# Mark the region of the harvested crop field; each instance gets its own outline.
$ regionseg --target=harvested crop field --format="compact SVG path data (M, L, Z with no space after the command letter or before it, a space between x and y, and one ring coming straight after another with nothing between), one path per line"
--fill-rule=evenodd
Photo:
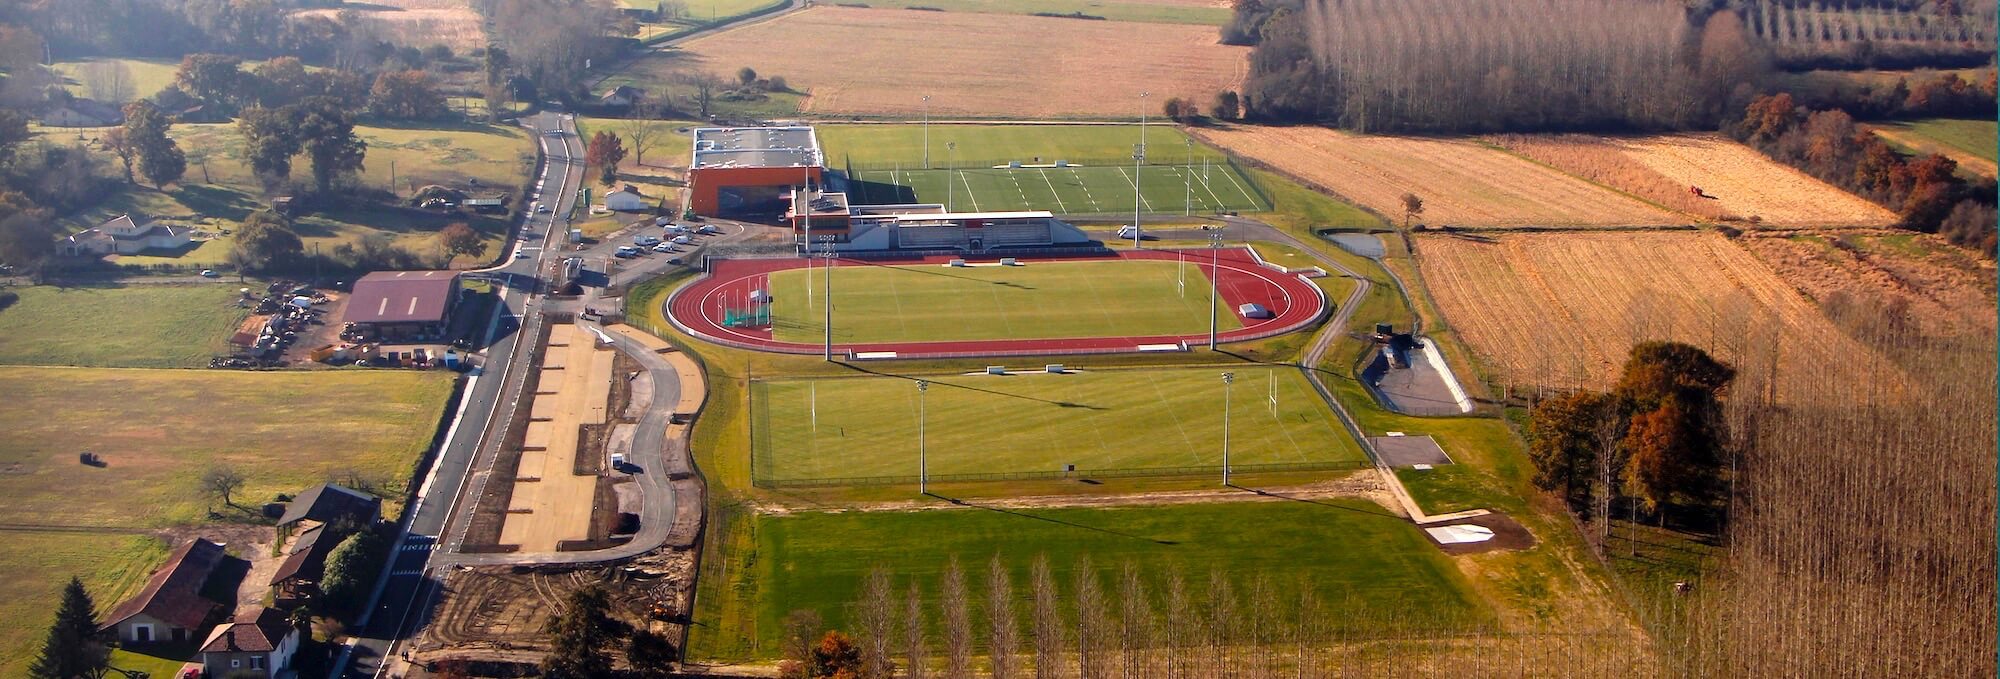
M1996 331L1994 278L1990 265L1983 265L1971 252L1951 245L1936 236L1921 234L1866 235L1851 233L1750 237L1741 242L1781 276L1837 317L1851 304L1860 309L1903 309L1918 329L1928 336L1992 338Z
M761 74L786 77L792 87L809 92L800 107L803 112L914 115L924 112L923 95L929 95L931 116L1032 117L1043 116L1134 117L1142 109L1138 93L1151 92L1145 111L1157 113L1160 101L1176 96L1206 103L1221 89L1237 89L1247 73L1248 48L1222 45L1213 26L1099 21L993 14L879 10L823 6L687 42L682 53L651 56L635 64L625 76L641 87L668 81L677 73L697 69L726 74L748 65ZM1004 50L991 41L969 36L1005 36Z
M1654 226L1686 223L1691 219L1472 141L1357 135L1321 127L1273 127L1235 126L1198 131L1196 136L1324 188L1396 221L1403 217L1402 195L1413 192L1424 200L1422 223L1466 227L1592 226Z
M1892 224L1897 218L1889 210L1774 161L1745 146L1712 133L1631 137L1606 137L1590 135L1508 135L1491 138L1509 150L1567 172L1707 220L1746 220L1754 218L1765 225L1791 227L1877 226ZM1695 197L1689 187L1699 187L1703 194Z
M1774 351L1780 365L1831 365L1854 371L1883 367L1879 355L1849 338L1788 282L1738 243L1710 232L1625 232L1617 233L1515 234L1487 237L1420 236L1417 242L1420 268L1426 286L1447 321L1498 378L1556 387L1606 387L1614 380L1632 344L1647 339L1674 339L1706 348L1728 362L1769 361Z
M370 0L363 10L352 4L346 9L321 9L298 12L294 16L318 15L337 20L341 13L352 11L355 18L375 35L396 45L422 48L440 44L451 47L455 52L462 53L485 46L483 19L470 5L469 0Z

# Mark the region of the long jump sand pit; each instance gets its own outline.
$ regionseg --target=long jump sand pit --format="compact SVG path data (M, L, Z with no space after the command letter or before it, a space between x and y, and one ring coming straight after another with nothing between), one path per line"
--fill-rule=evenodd
M592 335L569 324L551 325L547 354L564 354L565 370L544 372L542 389L553 387L553 393L537 393L531 412L530 432L524 436L523 448L529 448L528 436L540 437L544 449L523 451L517 471L508 510L498 543L517 546L524 553L555 552L563 541L588 540L598 477L575 474L583 425L605 424L615 352L599 346ZM532 431L535 425L545 425L541 432Z
M1423 280L1447 322L1494 372L1521 385L1603 388L1613 383L1633 343L1649 339L1672 339L1694 344L1738 365L1774 362L1781 366L1836 366L1843 370L1892 370L1877 352L1850 339L1813 304L1745 248L1714 232L1606 232L1602 233L1508 234L1489 237L1418 236L1417 248ZM1802 390L1785 390L1780 396L1790 400L1812 396Z
M1222 45L1213 26L1101 21L999 14L913 11L820 6L687 42L680 51L643 60L623 75L641 86L667 81L677 72L703 71L727 75L746 65L761 74L781 76L810 95L801 105L802 112L916 115L925 110L924 96L929 96L930 115L976 115L987 117L1086 116L1134 117L1143 109L1154 114L1169 96L1207 103L1218 91L1238 89L1248 71L1248 48ZM1144 104L1138 99L1141 91L1151 92Z
M1358 135L1319 126L1270 127L1234 125L1195 131L1198 137L1327 189L1391 219L1400 220L1404 213L1403 194L1415 194L1425 202L1422 223L1466 227L1519 227L1544 226L1580 227L1653 226L1689 223L1691 219L1485 145L1476 140Z
M1789 227L1884 226L1897 221L1891 211L1770 159L1752 149L1716 134L1680 134L1630 137L1609 137L1590 135L1501 135L1489 139L1509 150L1576 175L1706 219L1755 220L1765 225ZM1703 195L1695 196L1690 188L1700 188Z

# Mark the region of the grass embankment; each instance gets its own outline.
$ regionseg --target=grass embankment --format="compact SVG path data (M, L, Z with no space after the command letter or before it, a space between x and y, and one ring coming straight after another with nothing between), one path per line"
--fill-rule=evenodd
M757 607L756 628L741 630L743 653L767 656L774 654L782 616L795 609L817 610L833 628L856 629L850 610L869 571L881 566L899 581L894 591L902 593L912 577L934 598L948 560L956 557L966 569L979 574L972 591L983 592L985 565L997 553L1011 571L1021 619L1028 619L1029 569L1037 556L1046 556L1067 603L1078 559L1088 556L1109 590L1116 570L1129 563L1140 568L1152 592L1161 592L1168 572L1177 569L1201 592L1211 571L1222 573L1242 593L1254 578L1267 577L1294 600L1297 587L1309 587L1332 608L1347 611L1332 622L1335 630L1354 635L1392 633L1368 614L1394 610L1429 611L1425 629L1483 630L1492 617L1448 559L1428 544L1416 527L1367 501L1336 500L1027 510L969 509L887 513L806 513L758 518Z
M361 183L406 197L425 185L438 184L481 194L517 194L533 165L534 151L526 132L508 126L458 125L441 128L363 126L355 130L368 147ZM270 204L246 160L244 141L235 123L175 125L169 133L188 156L188 169L181 183L161 192L149 186L132 186L107 196L99 205L60 221L72 231L91 227L119 215L131 213L171 219L215 233L234 229L237 220ZM465 221L485 236L490 254L504 242L506 221L488 217L456 218L428 211L355 203L303 216L293 225L309 251L316 247L329 251L338 244L356 242L372 234L386 234L404 248L432 257L441 251L435 234L450 222ZM124 264L175 264L204 266L222 263L233 243L233 236L220 236L183 252L117 257ZM39 137L56 144L100 137L102 129L34 128ZM302 158L295 161L293 179L310 183L310 165ZM107 151L98 150L110 168L119 164ZM461 255L454 264L466 267L477 262Z
M763 381L752 386L753 437L763 478L785 480L917 475L918 396L912 382L920 378L930 383L923 397L927 467L934 477L988 473L1051 473L1073 463L1081 477L1102 470L1221 466L1223 391L1218 369L1095 370L1063 375L898 375L870 378ZM1307 464L1365 461L1365 457L1295 369L1236 370L1230 443L1232 465Z
M6 289L20 296L17 302L0 310L0 364L119 367L190 368L206 366L209 357L227 352L227 339L248 312L236 305L238 285L217 283L181 285L135 285L120 287L73 287L33 286Z
M140 588L168 550L162 542L147 535L95 532L52 532L0 529L0 596L0 677L24 677L42 643L61 591L72 575L81 578L101 614ZM124 669L138 669L116 657L112 664ZM154 673L157 678L171 675Z
M202 522L212 507L226 518L250 518L258 505L280 492L292 493L314 483L354 476L387 499L393 516L415 463L430 443L453 383L451 374L405 371L259 372L0 367L0 392L27 406L0 410L0 470L0 523L149 528ZM229 508L203 497L198 478L214 464L238 469L246 482L231 498L242 508ZM106 467L79 465L77 454L88 451L100 455Z
M837 267L834 273L835 340L843 342L909 342L1035 338L1135 337L1205 333L1209 324L1208 282L1198 267L1186 267L1186 295L1179 281L1183 267L1168 261L1046 261L1014 267L997 266L948 268L932 265ZM823 287L819 273L800 268L770 275L776 340L818 343L825 333L824 314L811 302L825 303L823 288L809 303L808 286ZM1225 310L1217 316L1222 332L1241 328L1238 318Z

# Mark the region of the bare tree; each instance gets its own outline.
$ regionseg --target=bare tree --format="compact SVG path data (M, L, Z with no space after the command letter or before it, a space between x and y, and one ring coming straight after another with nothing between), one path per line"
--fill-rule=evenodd
M1084 679L1101 679L1108 675L1105 655L1108 647L1105 638L1110 631L1104 595L1097 574L1088 554L1079 558L1073 575L1075 582L1074 594L1077 611L1077 653L1080 676Z
M695 90L695 102L698 108L697 116L702 119L707 119L711 114L711 106L715 91L724 86L724 81L714 74L705 72L682 73L678 78L679 82Z
M1213 665L1209 676L1236 676L1232 645L1234 628L1239 619L1232 585L1221 570L1212 570L1210 574L1206 615L1204 627L1205 639L1209 651L1207 660Z
M127 103L136 98L134 80L130 67L122 61L113 59L100 59L85 64L80 70L87 94L90 98L115 105Z
M1121 609L1119 642L1121 655L1121 679L1137 679L1149 676L1153 670L1148 654L1152 647L1151 630L1154 620L1150 601L1136 565L1128 561L1123 564L1120 582Z
M986 613L989 626L988 652L992 679L1011 679L1013 673L1018 632L1012 592L1011 576L996 553L989 563L987 589Z
M643 158L647 150L657 145L659 140L660 128L648 120L639 119L638 106L634 105L634 119L623 123L622 130L628 142L626 148L633 158L635 165L644 166Z
M1424 204L1422 198L1413 193L1405 193L1400 197L1405 209L1405 220L1404 227L1407 231L1413 219L1421 215L1424 211Z
M781 657L787 660L803 662L807 659L812 645L816 642L824 628L824 624L819 614L815 611L807 609L798 609L787 614L783 620L783 635L780 642Z
M241 488L245 481L243 475L232 466L224 464L211 467L201 476L200 487L203 492L211 496L219 498L227 506L233 507L232 493Z
M913 577L908 588L903 619L903 640L906 674L907 679L924 679L927 671L928 652L925 634L925 618L923 609L921 588Z
M893 662L889 651L893 636L895 616L895 606L891 580L885 568L878 566L871 571L865 583L859 608L859 621L862 633L862 676L872 679L884 679L893 672Z
M1199 621L1192 606L1187 590L1185 579L1179 567L1175 567L1168 573L1165 616L1168 621L1166 629L1167 644L1165 676L1169 679L1179 679L1190 675L1189 658L1196 644Z
M1056 679L1062 676L1061 665L1062 648L1064 640L1063 624L1058 606L1058 596L1056 584L1045 555L1040 555L1034 563L1031 572L1031 585L1033 592L1033 620L1032 641L1034 648L1036 679Z
M940 604L942 609L947 659L946 676L950 679L968 679L972 672L972 636L968 595L963 571L955 555L949 561L942 577Z

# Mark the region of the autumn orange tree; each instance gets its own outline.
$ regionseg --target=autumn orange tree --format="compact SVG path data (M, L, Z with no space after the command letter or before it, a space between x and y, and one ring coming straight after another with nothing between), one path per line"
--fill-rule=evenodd
M1594 476L1603 483L1598 492L1615 493L1633 501L1658 518L1666 505L1699 506L1712 502L1721 482L1723 453L1729 443L1721 412L1721 399L1737 371L1694 346L1677 342L1654 341L1635 344L1612 392L1578 392L1542 401L1532 412L1529 431L1531 457L1536 467L1535 483L1544 490L1560 491L1566 501L1575 502Z
M618 135L605 131L595 132L586 147L586 158L587 162L600 168L600 182L608 187L616 181L617 166L627 155L621 139Z

